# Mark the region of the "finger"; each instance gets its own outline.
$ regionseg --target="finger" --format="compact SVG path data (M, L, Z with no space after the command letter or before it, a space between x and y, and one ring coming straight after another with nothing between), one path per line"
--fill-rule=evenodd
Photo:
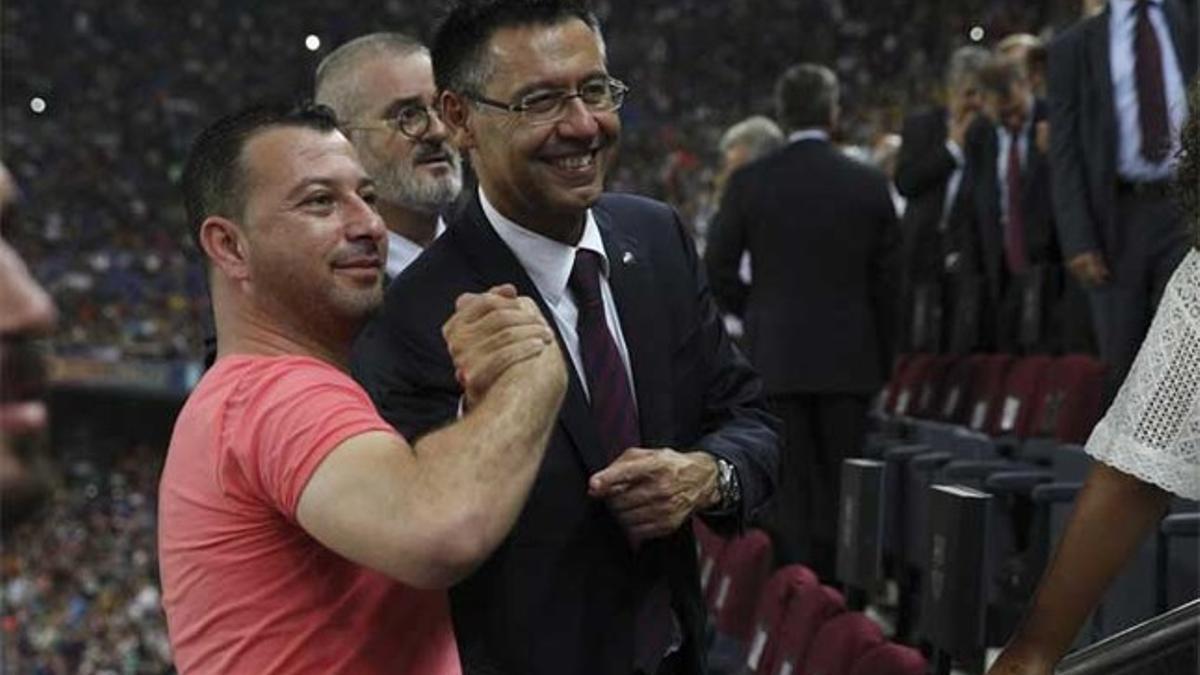
M488 294L494 294L509 298L517 298L517 290L514 284L508 283L504 284L501 284L488 289Z
M489 358L474 370L463 369L463 389L480 390L486 390L507 370L513 365L534 357L547 347L540 338L531 338L518 342L509 344L491 354Z
M517 304L516 298L509 298L498 294L486 293L465 293L460 295L456 301L456 313L461 315L461 321L471 322L488 313L497 309L513 307Z
M532 315L514 306L493 310L471 322L473 330L485 335L492 335L510 327L521 326L535 326L549 331L549 328L539 315Z
M595 497L604 497L611 493L614 486L624 484L631 484L644 480L661 468L662 460L649 451L638 448L630 448L625 451L607 467L593 475L589 481L589 493Z
M613 511L626 511L643 507L648 505L661 504L669 499L669 495L656 483L649 481L628 485L623 489L608 496L605 501Z

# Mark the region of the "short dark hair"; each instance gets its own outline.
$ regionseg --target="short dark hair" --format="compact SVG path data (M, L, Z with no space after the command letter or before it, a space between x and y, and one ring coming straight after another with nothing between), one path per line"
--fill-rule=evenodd
M839 85L836 75L827 67L811 63L802 63L789 67L776 82L775 95L778 117L788 131L813 127L826 127L831 124L839 95Z
M979 71L978 78L979 85L982 92L1002 97L1009 96L1014 85L1026 80L1026 70L1020 62L1003 58L995 58Z
M486 58L487 45L492 36L501 28L535 25L552 25L571 19L580 19L599 35L600 31L599 21L585 0L458 0L449 9L436 31L431 50L436 85L438 89L479 94L490 74L490 66Z
M245 169L241 160L241 153L248 140L258 133L272 127L300 127L326 132L337 129L337 118L329 107L309 104L265 103L248 107L218 120L200 132L191 147L184 166L181 183L188 223L193 241L200 251L199 230L204 220L213 215L234 218L240 217L245 205Z

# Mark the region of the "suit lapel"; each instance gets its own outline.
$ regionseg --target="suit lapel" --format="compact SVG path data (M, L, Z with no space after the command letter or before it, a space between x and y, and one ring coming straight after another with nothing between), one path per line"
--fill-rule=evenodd
M564 428L590 474L603 468L609 463L598 441L598 434L584 390L563 341L552 313L530 278L515 256L487 221L476 195L463 209L459 223L447 232L460 246L472 267L480 276L481 285L486 288L505 283L513 283L521 294L534 299L550 327L555 331L569 375L569 384L559 416L559 422Z
M1111 8L1106 8L1102 14L1085 24L1087 32L1086 40L1089 57L1085 62L1091 66L1091 84L1100 96L1100 108L1099 113L1104 121L1105 137L1110 139L1109 155L1115 158L1116 116L1113 98L1113 88L1111 74L1110 51L1110 23L1113 19ZM1087 114L1084 110L1077 114Z
M660 326L663 309L649 253L631 233L630 223L617 224L613 214L598 205L593 211L604 243L609 263L609 282L620 319L622 332L629 354L634 390L636 394L642 443L646 447L657 447L668 443L671 436L669 426L671 402L663 383L670 380L670 341L654 326Z
M1174 47L1178 66L1186 89L1196 71L1196 64L1195 60L1196 52L1192 39L1192 33L1188 32L1186 17L1183 10L1174 2L1168 2L1163 3L1163 9Z

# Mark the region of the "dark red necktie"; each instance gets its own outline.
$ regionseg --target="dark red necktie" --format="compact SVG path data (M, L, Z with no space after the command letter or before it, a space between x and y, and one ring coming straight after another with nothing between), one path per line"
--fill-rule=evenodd
M1022 189L1020 151L1020 130L1009 130L1010 137L1006 177L1006 186L1007 222L1004 229L1004 250L1010 273L1017 274L1023 272L1027 264L1024 225L1021 193Z
M615 459L628 448L638 446L640 442L637 412L627 374L613 335L607 323L600 287L600 254L579 248L567 285L574 293L578 309L577 326L581 360L589 391L592 415L597 427L601 444L609 460Z
M1135 9L1137 14L1134 39L1135 74L1141 136L1141 155L1150 162L1158 163L1164 160L1169 152L1170 140L1161 48L1149 15L1150 7L1153 3L1148 0L1139 0Z

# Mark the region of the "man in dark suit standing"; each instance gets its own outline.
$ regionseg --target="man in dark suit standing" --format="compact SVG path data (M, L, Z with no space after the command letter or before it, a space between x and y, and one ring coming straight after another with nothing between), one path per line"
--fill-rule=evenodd
M975 347L975 323L978 319L978 300L954 297L976 289L964 288L974 280L961 278L964 269L960 262L961 237L953 229L965 159L964 151L968 129L977 120L981 103L976 76L990 58L987 51L972 45L954 51L945 75L946 105L914 113L905 120L895 178L897 190L907 201L901 228L900 325L897 348L906 352L942 352L954 349L964 351ZM956 317L960 304L967 306L968 317Z
M803 63L787 70L775 86L779 120L790 130L789 145L733 174L711 229L706 259L718 303L745 321L744 341L753 364L762 372L773 410L785 420L785 445L773 524L780 554L784 561L806 561L823 578L834 578L834 540L842 458L859 450L864 437L868 404L889 371L894 313L894 251L898 228L885 174L845 155L829 141L838 119L838 81L829 68ZM748 285L737 276L742 252L749 251L754 274Z
M603 180L615 157L626 86L608 74L598 22L582 3L565 0L458 2L438 30L432 51L443 116L456 145L470 156L480 187L451 218L447 232L390 285L381 313L359 338L352 368L386 418L408 438L417 438L473 405L474 382L458 380L439 331L460 293L510 283L535 300L558 334L571 374L568 393L527 505L509 538L481 568L451 592L452 613L465 672L518 674L702 674L704 617L690 517L696 514L725 532L739 530L771 494L778 456L776 422L766 411L761 382L728 339L686 230L669 206L638 197L603 194Z
M1051 351L1062 345L1058 329L1050 325L1061 295L1061 266L1051 202L1049 168L1046 154L1049 133L1045 103L1034 98L1032 86L1019 62L999 58L981 70L978 79L988 123L973 128L966 153L965 194L964 265L984 271L987 305L995 311L985 311L985 347L1006 353Z
M1186 229L1170 199L1169 186L1179 145L1179 131L1187 114L1186 86L1197 74L1195 18L1174 0L1111 0L1104 12L1074 25L1050 45L1048 89L1051 134L1050 155L1055 216L1067 268L1088 290L1101 357L1108 363L1109 398L1123 379L1140 344L1166 282L1185 253L1188 243Z

